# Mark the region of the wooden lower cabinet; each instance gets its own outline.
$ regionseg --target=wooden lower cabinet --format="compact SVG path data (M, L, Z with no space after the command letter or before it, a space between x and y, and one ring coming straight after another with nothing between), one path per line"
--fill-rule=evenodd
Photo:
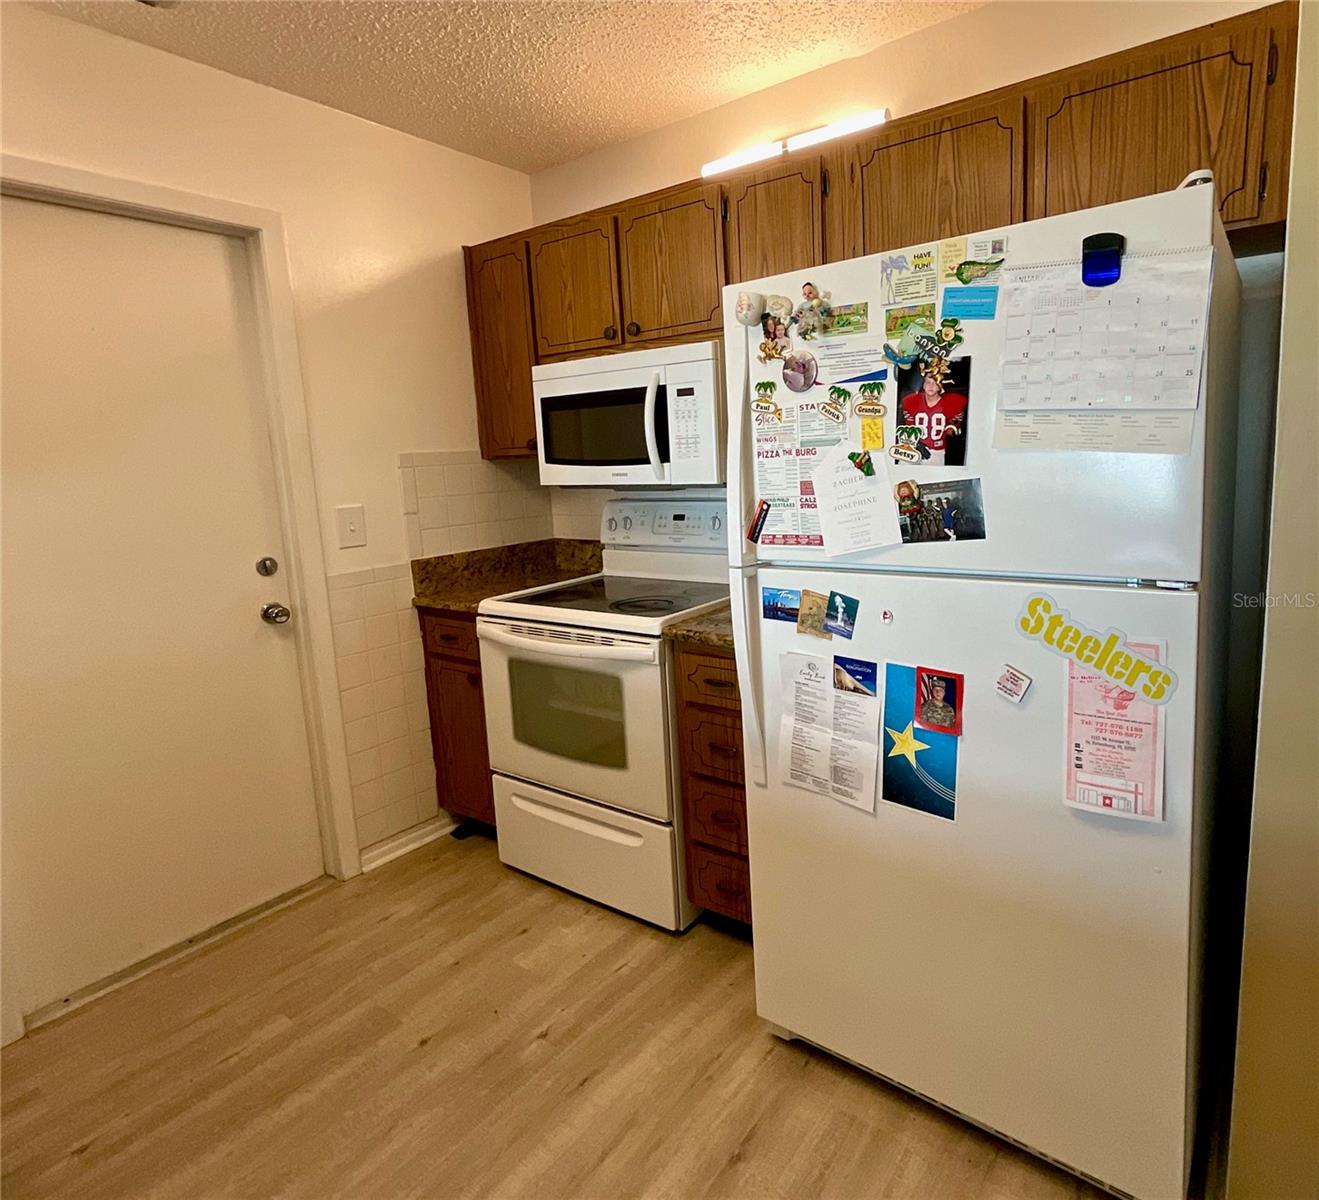
M677 713L687 891L693 904L749 924L751 909L739 697L733 656L705 646L694 647L679 642L676 653Z
M480 664L474 617L467 619L440 616L423 611L420 616L426 656L426 682L439 805L456 817L472 819L493 825L495 817L485 723Z

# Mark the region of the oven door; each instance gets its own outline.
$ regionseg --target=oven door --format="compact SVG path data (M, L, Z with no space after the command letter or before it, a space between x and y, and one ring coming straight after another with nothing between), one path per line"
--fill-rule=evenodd
M662 366L634 368L535 381L533 390L536 412L540 482L545 485L595 485L664 484L670 481L669 397Z
M477 621L490 760L493 770L662 821L672 820L668 743L668 697L660 640L529 622L506 622L482 618Z

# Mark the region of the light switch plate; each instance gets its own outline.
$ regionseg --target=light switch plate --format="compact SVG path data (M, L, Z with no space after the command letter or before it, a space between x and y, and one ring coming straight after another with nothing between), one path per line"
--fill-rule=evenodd
M367 542L364 508L362 504L339 506L335 509L339 548L349 548L365 546Z

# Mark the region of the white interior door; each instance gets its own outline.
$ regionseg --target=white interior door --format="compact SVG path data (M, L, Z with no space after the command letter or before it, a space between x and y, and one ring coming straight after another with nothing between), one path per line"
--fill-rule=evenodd
M16 985L28 1013L321 874L322 860L295 646L289 628L267 625L259 615L264 602L288 602L287 572L263 579L254 567L261 555L285 559L251 284L244 246L237 238L7 196L3 201L4 906L8 988Z

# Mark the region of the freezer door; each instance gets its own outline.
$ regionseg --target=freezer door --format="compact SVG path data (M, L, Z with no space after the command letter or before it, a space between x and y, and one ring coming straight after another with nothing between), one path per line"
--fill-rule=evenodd
M1125 235L1128 254L1166 249L1216 246L1207 358L1189 453L1171 454L997 450L992 445L1007 305L1000 297L994 319L962 319L963 342L955 353L969 360L969 386L956 375L948 392L965 392L964 439L945 438L946 465L892 463L888 451L874 455L886 463L876 487L912 480L930 495L929 514L940 518L938 484L978 479L981 513L971 493L950 493L958 539L947 540L942 522L924 518L919 534L932 540L869 551L836 560L839 567L850 567L1093 579L1145 579L1197 581L1202 578L1202 531L1207 523L1205 482L1230 492L1237 370L1237 274L1213 207L1212 189L1201 186L1023 224L991 234L1004 242L1009 266L1078 257L1085 236L1110 231ZM915 262L918 246L725 288L726 383L729 407L728 465L731 561L735 567L755 561L819 563L829 549L774 541L773 532L755 547L744 536L762 492L791 491L800 484L775 478L763 431L775 413L756 412L756 383L775 386L769 400L792 416L803 403L824 400L836 375L826 373L827 358L840 349L883 348L886 318L904 305L889 292L887 261L896 256ZM760 363L762 330L736 322L737 297L746 292L798 301L805 280L830 293L832 306L866 306L868 331L805 341L792 331L783 353L807 352L820 362L818 382L805 393L794 392L781 360ZM903 402L921 383L890 364L883 394L885 447L892 447ZM942 317L960 283L939 286L938 313ZM849 448L860 449L860 422L852 413L846 435Z
M785 621L762 620L759 633L769 785L747 789L758 1011L762 1017L1096 1178L1137 1196L1180 1197L1187 1152L1188 1012L1194 973L1191 957L1192 826L1197 807L1196 750L1198 597L1193 594L1085 585L1053 586L1053 599L1093 630L1123 630L1134 640L1162 639L1181 682L1165 710L1165 820L1147 824L1064 807L1067 661L1015 631L1019 613L1035 589L1023 583L900 576L820 576L803 570L761 568L758 579L766 589L843 586L859 601L854 638L821 642ZM929 667L965 677L952 820L880 799L873 814L783 783L781 656L788 651L877 662L881 689L887 662ZM886 708L880 731L880 771L913 717L910 699L904 712ZM993 685L1007 663L1034 678L1020 705L998 696Z

